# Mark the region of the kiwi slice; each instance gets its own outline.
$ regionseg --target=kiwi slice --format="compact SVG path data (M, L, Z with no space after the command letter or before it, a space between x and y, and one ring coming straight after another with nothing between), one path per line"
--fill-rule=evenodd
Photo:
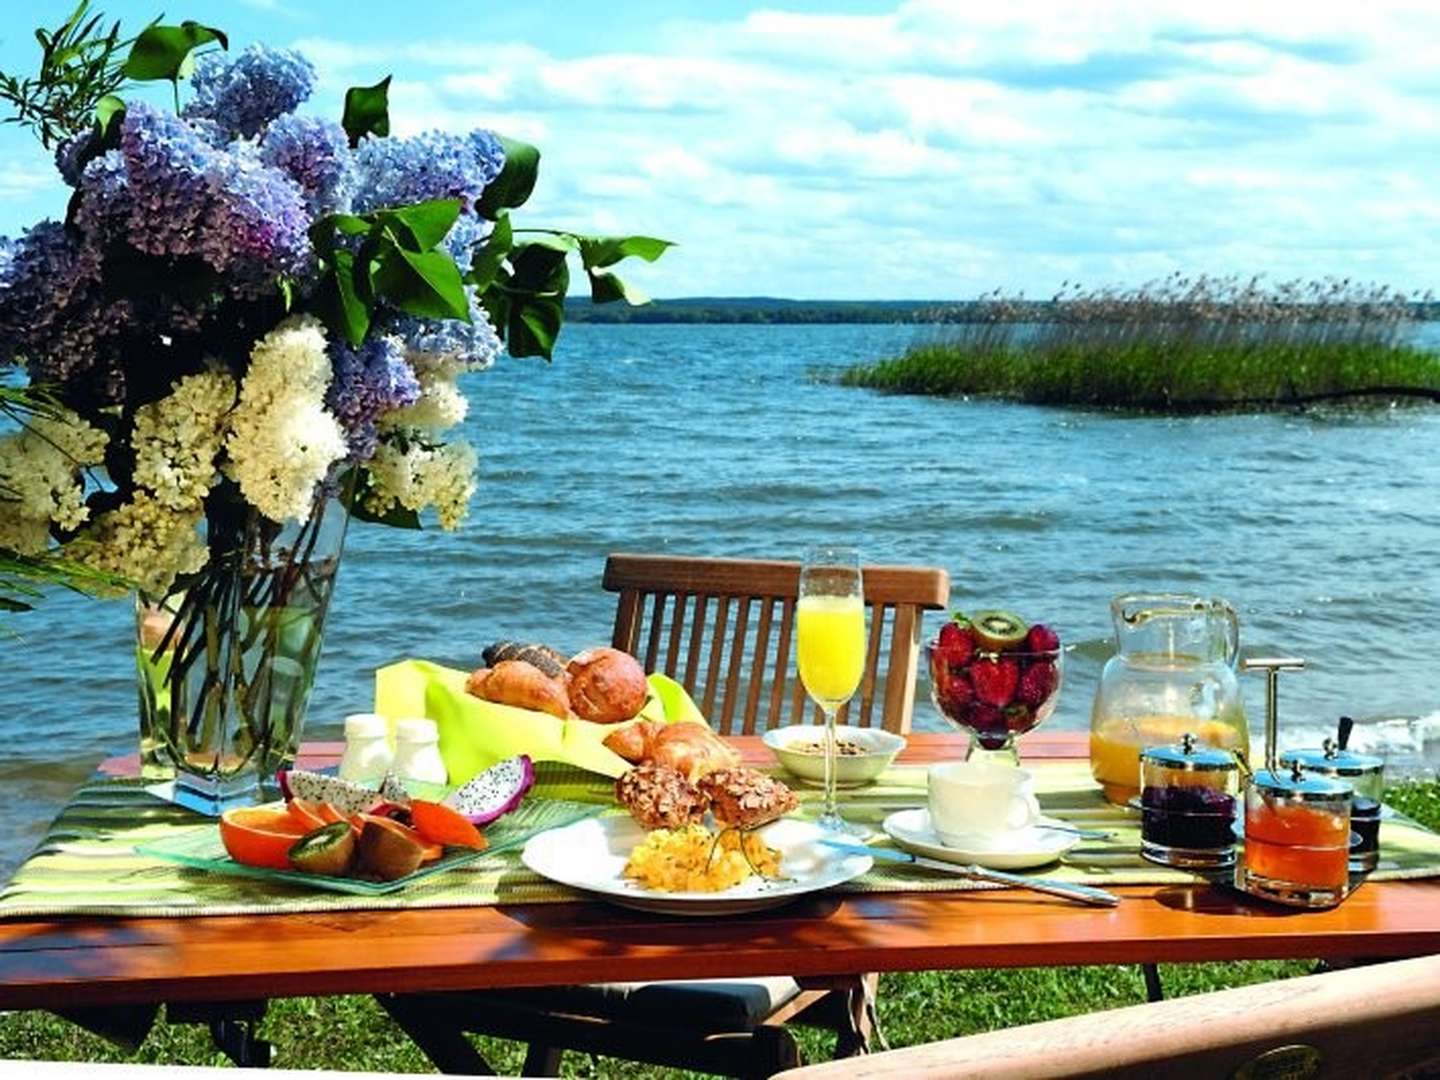
M1010 612L995 610L975 612L969 621L981 646L994 651L999 651L1016 647L1024 641L1028 633L1029 627L1022 619Z
M327 825L304 836L291 847L289 857L292 867L303 872L338 877L346 876L354 860L356 849L354 832L349 822L339 821Z

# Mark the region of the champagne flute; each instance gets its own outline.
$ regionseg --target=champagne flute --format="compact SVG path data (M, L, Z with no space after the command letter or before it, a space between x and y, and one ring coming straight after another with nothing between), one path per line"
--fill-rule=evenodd
M836 796L836 714L857 690L864 670L866 643L862 578L858 551L852 548L820 547L807 550L801 571L796 612L798 673L807 693L825 715L824 805L818 823L824 831L865 839L870 831L843 821L839 813Z

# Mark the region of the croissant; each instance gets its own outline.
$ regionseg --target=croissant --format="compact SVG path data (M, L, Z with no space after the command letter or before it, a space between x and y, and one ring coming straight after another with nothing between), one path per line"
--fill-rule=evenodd
M613 732L603 744L627 761L668 767L684 775L692 782L712 771L739 766L740 755L705 725L694 721L684 721L671 724L643 721Z
M560 679L551 677L529 662L521 660L501 660L491 668L478 668L467 680L466 688L469 693L488 701L544 712L565 720L570 714L569 700L564 684Z

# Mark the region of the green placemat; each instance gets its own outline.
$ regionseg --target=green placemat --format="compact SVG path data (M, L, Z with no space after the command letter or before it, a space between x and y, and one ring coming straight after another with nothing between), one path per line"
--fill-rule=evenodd
M138 853L135 846L214 826L213 822L147 794L137 780L97 779L79 788L40 844L0 893L0 918L72 915L149 915L172 916L286 913L564 902L582 895L537 876L521 865L516 848L417 882L400 893L376 897L352 896L192 869ZM1138 855L1138 815L1106 803L1090 779L1087 762L1040 763L1032 768L1044 812L1078 825L1114 831L1114 841L1083 841L1059 862L1033 874L1100 885L1189 883L1192 875L1144 862ZM1381 862L1373 880L1440 876L1440 837L1406 818L1387 818L1381 829ZM878 828L889 812L925 804L925 768L901 765L888 771L872 786L840 793L845 816ZM839 888L850 893L937 892L991 888L938 872L880 863L875 870ZM594 805L613 805L610 782L570 766L541 764L535 796ZM819 790L797 786L804 815L814 814L820 801Z

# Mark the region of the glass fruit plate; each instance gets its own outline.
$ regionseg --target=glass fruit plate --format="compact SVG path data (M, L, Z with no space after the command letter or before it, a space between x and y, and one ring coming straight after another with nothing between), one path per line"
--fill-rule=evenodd
M483 851L452 847L439 859L400 879L378 882L256 867L236 862L227 853L220 838L218 825L206 825L169 838L137 845L136 852L196 869L362 896L386 895L403 889L423 879L521 846L540 833L598 815L607 808L601 805L545 798L529 797L521 806L482 830L489 845Z

